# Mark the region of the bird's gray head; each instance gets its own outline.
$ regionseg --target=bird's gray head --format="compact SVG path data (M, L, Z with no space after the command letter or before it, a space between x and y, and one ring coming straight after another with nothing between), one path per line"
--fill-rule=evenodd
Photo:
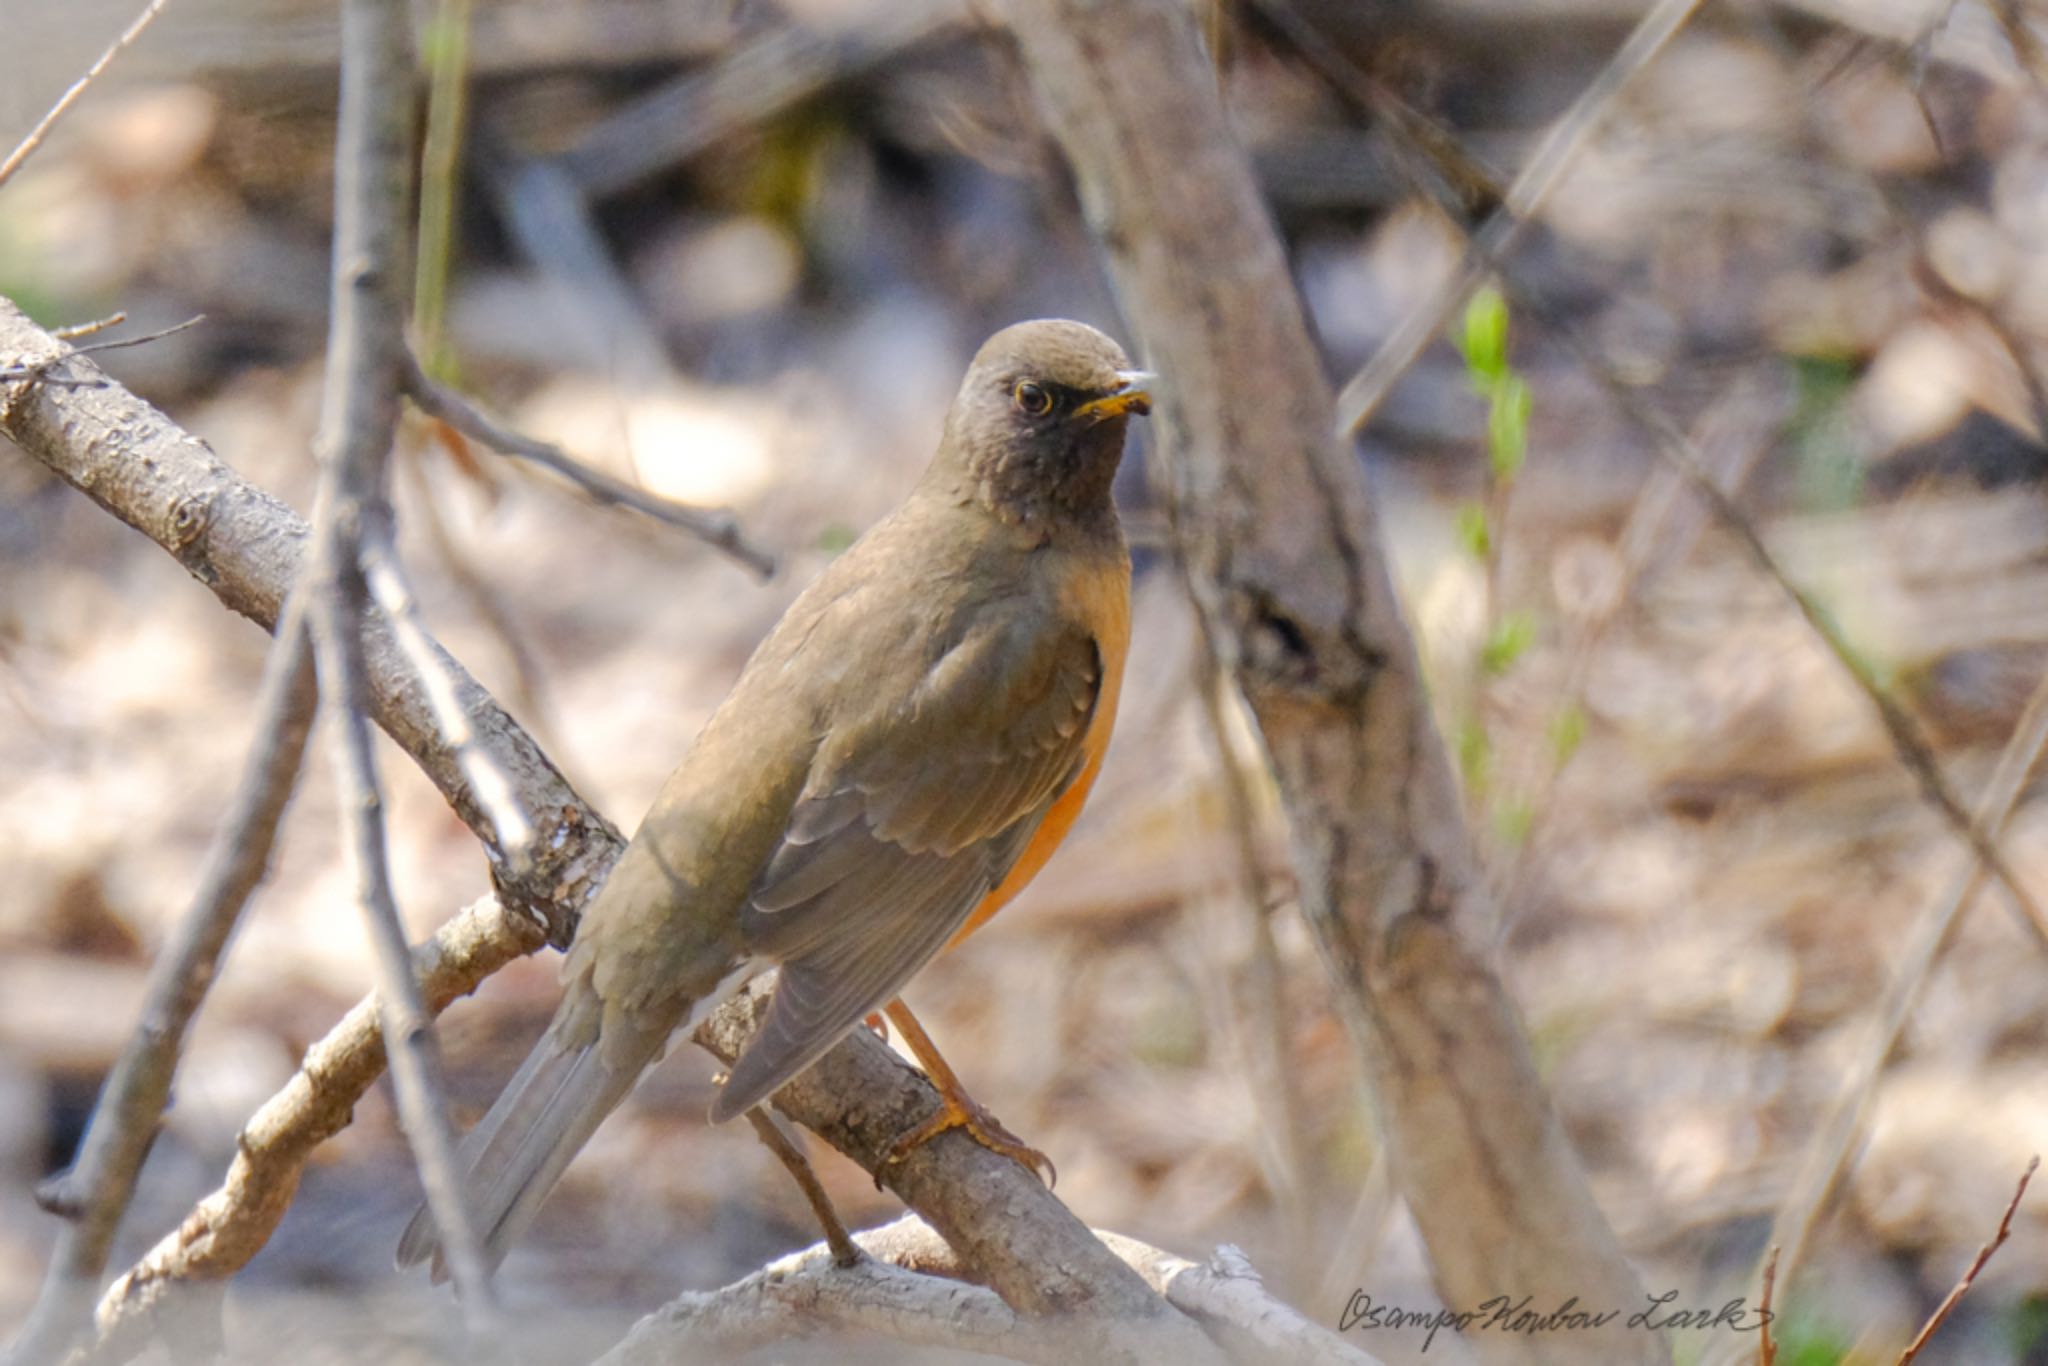
M1149 412L1149 374L1135 370L1117 342L1086 324L1062 320L1038 320L1013 325L994 334L978 351L951 406L937 464L969 494L1006 521L1032 524L1108 511L1110 487L1121 456L1129 415Z

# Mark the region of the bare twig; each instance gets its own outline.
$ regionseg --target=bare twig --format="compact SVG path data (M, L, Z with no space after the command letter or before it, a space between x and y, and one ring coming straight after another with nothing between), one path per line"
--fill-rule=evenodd
M665 499L576 460L557 446L525 436L503 426L463 396L429 376L415 357L407 356L405 376L406 390L422 411L445 422L463 434L500 453L528 460L560 474L598 501L632 509L693 534L766 579L775 571L773 557L749 541L731 513L694 507Z
M2033 1176L2040 1166L2040 1157L2036 1155L2030 1159L2004 1212L1993 1239L1982 1246L1961 1278L1932 1313L1915 1338L1897 1359L1896 1366L1909 1366L1968 1291L1997 1250L2008 1241L2014 1216Z
M1772 1327L1775 1314L1773 1305L1780 1249L1774 1245L1769 1252L1764 1267L1759 1305L1759 1319L1758 1366L1776 1366L1777 1346Z
M310 621L316 665L335 729L337 782L359 905L366 916L377 969L378 993L400 1117L442 1238L443 1249L472 1328L485 1324L491 1303L489 1272L464 1199L431 1023L411 967L410 954L390 881L379 783L367 717L370 697L361 629L371 601L365 577L365 546L388 544L390 521L386 469L397 426L404 369L402 267L406 254L413 93L409 14L403 0L346 0L343 7L342 87L336 150L336 211L328 356L318 447L322 476L314 524Z
M419 224L414 299L414 334L425 356L424 369L443 378L453 379L452 354L447 351L444 330L464 132L467 119L472 0L438 0L422 32L429 86L421 153Z
M1216 1002L1219 1031L1232 1040L1256 1118L1261 1165L1281 1215L1297 1266L1315 1258L1315 1232L1310 1218L1308 1136L1292 1052L1284 975L1271 922L1278 899L1261 859L1258 812L1249 776L1227 716L1226 686L1206 624L1196 615L1201 642L1195 653L1192 684L1216 761L1235 885L1231 915L1243 923L1250 948L1249 960L1238 974L1224 970L1224 984Z
M1983 824L1973 820L1941 771L1939 761L1918 722L1878 676L1870 661L1851 643L1831 613L1790 576L1736 500L1707 470L1696 447L1674 423L1633 387L1623 382L1573 329L1557 327L1556 334L1631 420L1654 438L1658 454L1684 478L1765 575L1790 599L1804 620L1870 703L1895 753L1935 810L2008 892L2025 927L2041 945L2048 948L2048 912L2025 885ZM1542 310L1522 295L1520 304L1541 316Z
M34 364L0 367L0 381L12 381L28 378L46 379L51 368L72 356L103 352L145 345L189 329L204 321L204 314L196 315L177 324L135 337L98 342L75 347L68 352L50 356ZM55 331L51 334L60 339L92 334L125 320L126 314L116 314L109 318ZM67 382L80 384L98 384L99 380L86 379Z
M78 324L53 329L52 335L62 341L74 341L80 338L90 336L125 322L127 318L125 311L118 311L106 317Z
M212 848L192 907L153 968L142 1019L105 1084L73 1165L60 1180L61 1192L44 1202L65 1217L35 1310L11 1350L9 1361L31 1364L59 1357L88 1324L113 1241L168 1099L186 1031L217 971L241 912L264 874L279 822L295 785L315 708L311 657L301 611L292 608L272 649L256 708L257 724L247 767Z
M1371 419L1396 383L1461 310L1476 287L1539 213L1617 97L1655 58L1688 21L1702 0L1658 0L1599 74L1563 114L1508 189L1502 206L1490 215L1473 238L1461 262L1424 305L1412 310L1369 362L1343 388L1336 400L1339 434L1353 435Z
M1172 1304L1203 1324L1235 1361L1263 1366L1374 1366L1376 1360L1271 1296L1266 1290L1256 1270L1235 1246L1221 1245L1200 1265L1118 1234L1098 1231L1098 1236Z
M762 1142L784 1167L799 1187L820 1225L835 1266L850 1267L860 1260L861 1255L805 1154L783 1129L767 1107L755 1106L746 1111L746 1118Z
M363 547L363 571L371 598L391 622L396 639L422 681L427 702L495 836L484 839L489 853L516 875L529 865L534 830L507 776L483 747L459 701L456 681L420 621L415 599L389 540L381 538L374 544Z
M116 57L139 38L162 10L168 0L150 0L144 9L87 70L82 76L69 87L0 165L0 186L4 186L41 144L51 129Z
M559 159L563 170L583 193L599 198L616 194L729 138L735 130L758 124L837 79L872 67L958 21L963 6L924 0L919 4L884 7L845 33L828 33L795 22L739 46L718 61L655 90L608 118Z

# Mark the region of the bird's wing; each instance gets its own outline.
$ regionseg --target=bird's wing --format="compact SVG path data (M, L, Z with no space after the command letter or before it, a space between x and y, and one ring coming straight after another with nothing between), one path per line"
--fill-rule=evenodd
M741 915L749 949L780 961L781 975L769 1016L747 1052L737 1061L712 1113L721 1120L758 1103L826 1051L862 1018L889 1001L942 946L1023 853L1048 808L1085 765L1084 741L1104 681L1101 651L1085 631L995 625L969 631L931 666L911 695L892 707L876 708L827 737L778 849L766 864Z

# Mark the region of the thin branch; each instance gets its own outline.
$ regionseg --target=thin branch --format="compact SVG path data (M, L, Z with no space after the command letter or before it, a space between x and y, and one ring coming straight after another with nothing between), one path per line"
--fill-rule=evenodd
M500 453L536 463L562 476L600 502L628 508L693 534L766 579L774 573L774 558L749 540L731 512L694 507L663 498L578 461L557 446L511 431L457 392L428 375L415 356L405 358L405 389L422 411L445 422L463 434Z
M74 341L80 338L93 335L125 322L128 316L125 311L118 311L104 318L53 329L52 335L62 341Z
M136 41L155 19L168 0L150 0L144 9L78 80L74 82L0 165L0 186L4 186L41 144L51 129L117 56Z
M1574 329L1552 329L1631 420L1654 438L1657 453L1682 476L1764 573L1792 602L1804 620L1870 703L1895 753L1933 807L2007 891L2021 917L2021 923L2041 945L2048 948L2048 912L2022 881L1983 824L1973 819L1941 771L1939 760L1917 721L1884 684L1869 661L1855 648L1831 613L1791 577L1737 501L1707 470L1695 445L1664 413L1613 372ZM1518 304L1542 317L1544 310L1518 292Z
M1377 1366L1375 1359L1270 1295L1255 1268L1234 1245L1219 1246L1204 1263L1195 1263L1116 1233L1098 1231L1098 1236L1172 1304L1205 1326L1235 1361L1263 1366Z
M884 7L839 34L794 22L739 45L716 62L659 87L599 123L588 135L558 158L561 169L582 193L600 198L618 194L730 138L737 131L760 124L836 81L872 68L958 23L965 5L925 0L919 4Z
M399 1112L471 1328L484 1327L492 1302L488 1268L464 1196L430 1017L412 974L410 952L391 885L379 782L367 716L371 699L361 631L369 609L364 547L387 544L391 532L386 469L398 422L404 355L400 280L405 254L413 104L409 14L403 0L344 0L342 30L342 85L336 151L336 208L328 356L318 448L322 474L314 525L310 622L316 665L335 730L337 783L359 906L367 920L377 972L379 997Z
M2014 1216L2032 1178L2041 1163L2036 1154L2029 1161L2005 1210L1992 1241L1983 1245L1963 1275L1928 1319L1912 1342L1897 1359L1896 1366L1909 1366L1968 1291L1997 1250L2008 1241Z
M370 596L392 625L396 640L422 681L428 705L471 790L489 822L495 837L485 837L487 851L516 875L530 864L534 830L508 777L480 742L457 696L457 682L420 621L416 601L390 542L382 538L363 548L363 571Z
M1208 626L1197 611L1195 617L1201 645L1194 653L1192 685L1216 762L1236 891L1222 898L1235 903L1231 917L1244 924L1250 959L1236 975L1220 964L1223 990L1215 992L1219 1030L1232 1040L1255 1116L1260 1162L1283 1219L1297 1266L1313 1258L1315 1233L1308 1202L1310 1160L1304 1110L1292 1054L1284 974L1271 923L1278 899L1261 857L1258 812L1245 760L1240 756L1227 712L1226 688Z
M40 1200L64 1218L35 1310L10 1351L10 1361L25 1363L56 1359L87 1326L111 1248L166 1105L186 1032L214 979L242 910L264 876L277 829L296 782L315 709L312 661L300 608L293 606L272 648L256 706L255 736L244 774L212 847L193 905L152 969L142 1018L105 1084L72 1166Z
M1369 362L1341 389L1336 402L1338 432L1352 436L1370 421L1397 382L1462 309L1477 286L1535 218L1622 91L1641 74L1690 19L1703 0L1658 0L1596 77L1563 114L1507 190L1502 206L1490 215L1472 239L1460 264L1424 305L1412 310Z
M1986 865L1973 858L1941 900L1930 905L1916 922L1895 966L1887 995L1846 1076L1826 1123L1818 1130L1794 1186L1774 1217L1771 1245L1785 1249L1778 1274L1788 1283L1796 1273L1819 1217L1845 1173L1874 1100L1877 1084L1935 964L1967 908L1971 906L1987 875ZM2048 677L2037 685L1999 758L1978 805L1978 826L1997 837L2004 832L2029 776L2048 749Z
M1780 1250L1774 1245L1770 1248L1764 1268L1759 1306L1759 1319L1758 1366L1776 1366L1777 1346L1771 1325L1776 1316L1773 1306Z
M145 345L190 329L205 320L205 315L200 314L168 327L134 337L93 343L75 347L68 352L49 357L32 365L16 365L0 368L0 381L15 381L26 378L46 379L51 368L72 356L103 352ZM52 335L61 340L94 333L125 320L126 315L117 313L109 318L54 331ZM98 384L99 380L86 379L67 381L80 384Z

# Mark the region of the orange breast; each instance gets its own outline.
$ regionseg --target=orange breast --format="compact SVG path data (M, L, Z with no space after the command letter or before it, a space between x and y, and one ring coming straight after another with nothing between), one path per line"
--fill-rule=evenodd
M1083 745L1086 758L1081 772L1046 814L1042 824L1004 880L984 898L946 947L951 948L976 930L1027 886L1067 836L1081 811L1099 773L1113 730L1130 637L1129 564L1119 556L1115 563L1073 577L1064 606L1093 630L1103 666L1101 689Z

